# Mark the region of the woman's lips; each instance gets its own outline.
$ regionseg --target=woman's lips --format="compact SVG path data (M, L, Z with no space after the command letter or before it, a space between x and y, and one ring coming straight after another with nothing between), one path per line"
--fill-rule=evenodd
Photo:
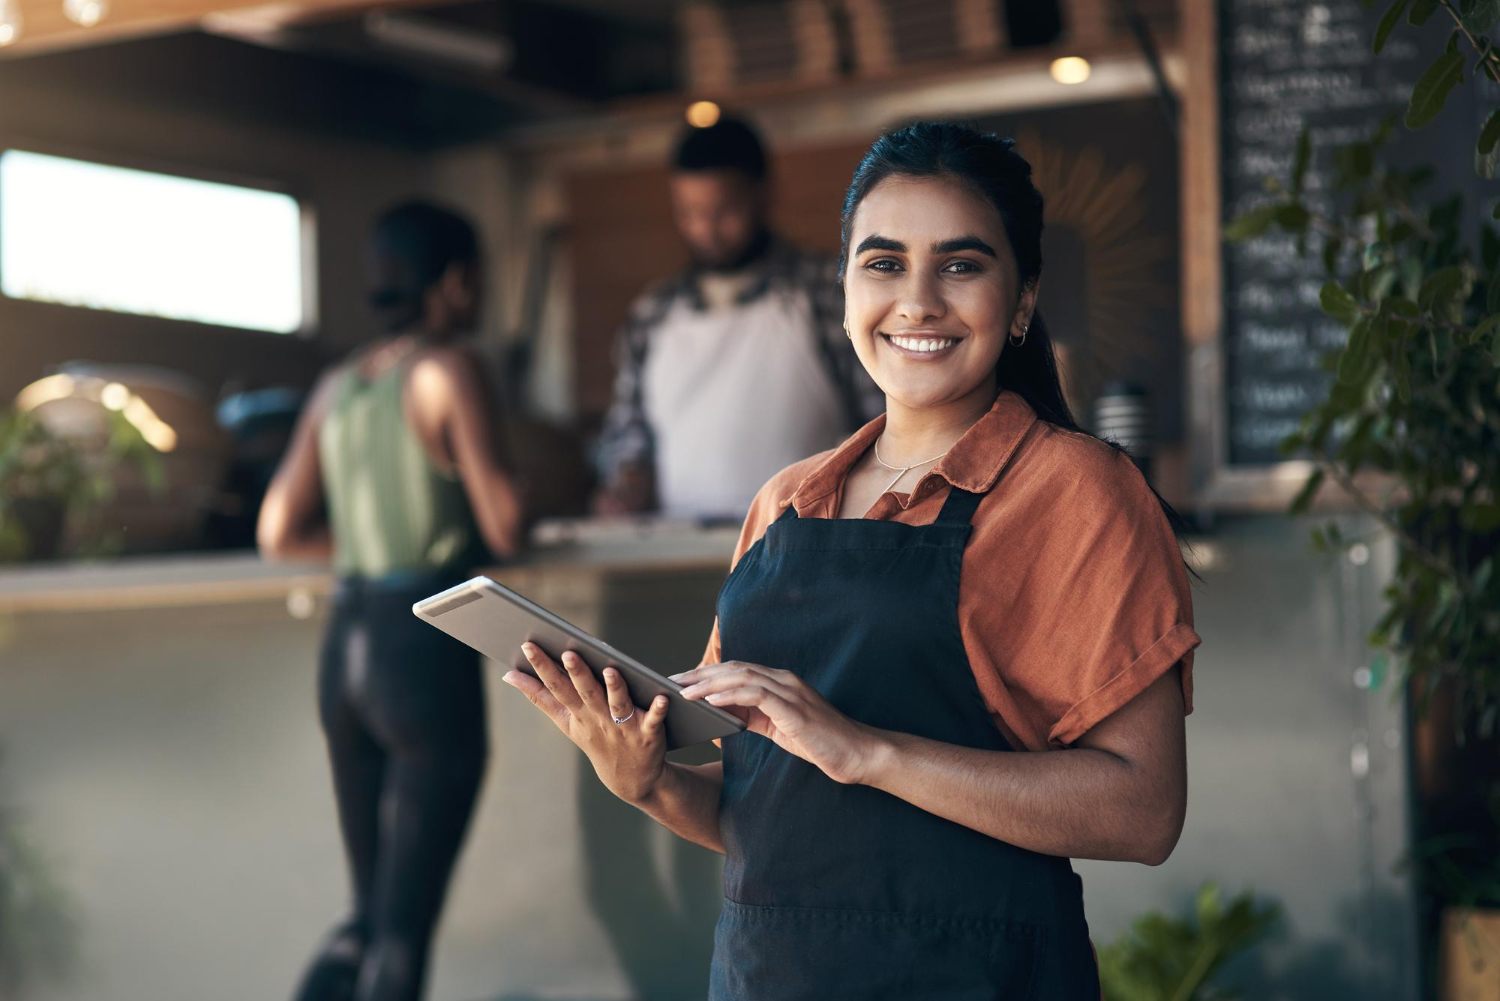
M882 337L896 352L904 356L924 361L942 358L953 352L962 339L932 334L890 334L882 333Z

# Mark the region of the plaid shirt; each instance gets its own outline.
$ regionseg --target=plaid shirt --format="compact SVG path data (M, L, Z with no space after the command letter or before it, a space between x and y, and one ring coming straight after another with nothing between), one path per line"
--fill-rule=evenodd
M774 291L807 297L814 320L811 336L840 399L849 434L885 410L884 395L864 371L843 329L844 302L834 259L804 253L779 240L774 240L766 255L749 267L756 277L736 300L742 305ZM598 445L598 467L606 483L612 483L617 470L626 463L650 464L653 459L653 431L646 418L643 396L643 375L653 337L674 304L683 296L698 311L707 308L692 269L651 287L632 304L616 343L616 372L612 402L606 414Z

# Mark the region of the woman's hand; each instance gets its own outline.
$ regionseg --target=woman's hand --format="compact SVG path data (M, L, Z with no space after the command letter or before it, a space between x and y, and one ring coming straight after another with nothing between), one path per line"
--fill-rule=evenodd
M683 697L702 700L724 709L745 721L750 731L769 738L786 751L813 764L836 782L851 784L862 782L872 755L878 747L878 732L843 715L802 679L792 672L737 661L699 667L671 678L685 686Z
M508 671L501 680L519 690L586 754L602 782L619 798L635 806L649 798L664 774L666 760L664 724L668 706L667 696L657 696L648 710L634 706L619 671L607 667L603 673L606 685L603 689L578 654L564 652L561 666L533 643L522 644L522 652L537 674L536 679L520 671Z

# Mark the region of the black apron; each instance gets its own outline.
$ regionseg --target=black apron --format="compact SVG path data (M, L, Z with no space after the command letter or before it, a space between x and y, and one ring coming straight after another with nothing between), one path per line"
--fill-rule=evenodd
M1098 1000L1100 991L1082 906L1081 883L1066 859L1029 852L937 816L869 786L839 784L766 738L747 732L723 739L724 781L720 817L725 852L725 903L716 929L710 1001L827 1001L834 998ZM741 559L720 592L717 610L724 658L792 670L850 718L875 727L993 751L1012 750L986 711L963 645L957 616L961 559L981 495L954 488L933 525L918 526L864 519L799 519L791 506Z

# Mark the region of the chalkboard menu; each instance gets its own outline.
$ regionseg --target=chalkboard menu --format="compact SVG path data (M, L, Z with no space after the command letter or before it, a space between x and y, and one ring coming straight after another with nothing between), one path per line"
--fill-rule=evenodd
M1375 26L1387 3L1376 3L1367 11L1359 0L1223 0L1219 3L1223 210L1226 221L1273 198L1264 187L1265 178L1288 179L1300 129L1309 126L1313 154L1304 184L1310 203L1327 205L1332 174L1330 149L1369 136L1385 113L1405 110L1412 84L1441 49L1452 26L1439 23L1441 11L1420 31L1402 23L1378 57L1370 49ZM1344 341L1344 327L1320 313L1319 291L1325 279L1315 235L1307 258L1298 257L1293 236L1275 228L1256 239L1224 245L1226 394L1229 464L1240 467L1281 461L1278 444L1323 395L1331 377L1322 370L1321 356ZM1456 90L1442 117L1418 133L1402 133L1390 157L1393 162L1417 158L1438 168L1433 190L1463 191L1466 209L1477 218L1483 193L1472 163L1481 95L1467 85Z

